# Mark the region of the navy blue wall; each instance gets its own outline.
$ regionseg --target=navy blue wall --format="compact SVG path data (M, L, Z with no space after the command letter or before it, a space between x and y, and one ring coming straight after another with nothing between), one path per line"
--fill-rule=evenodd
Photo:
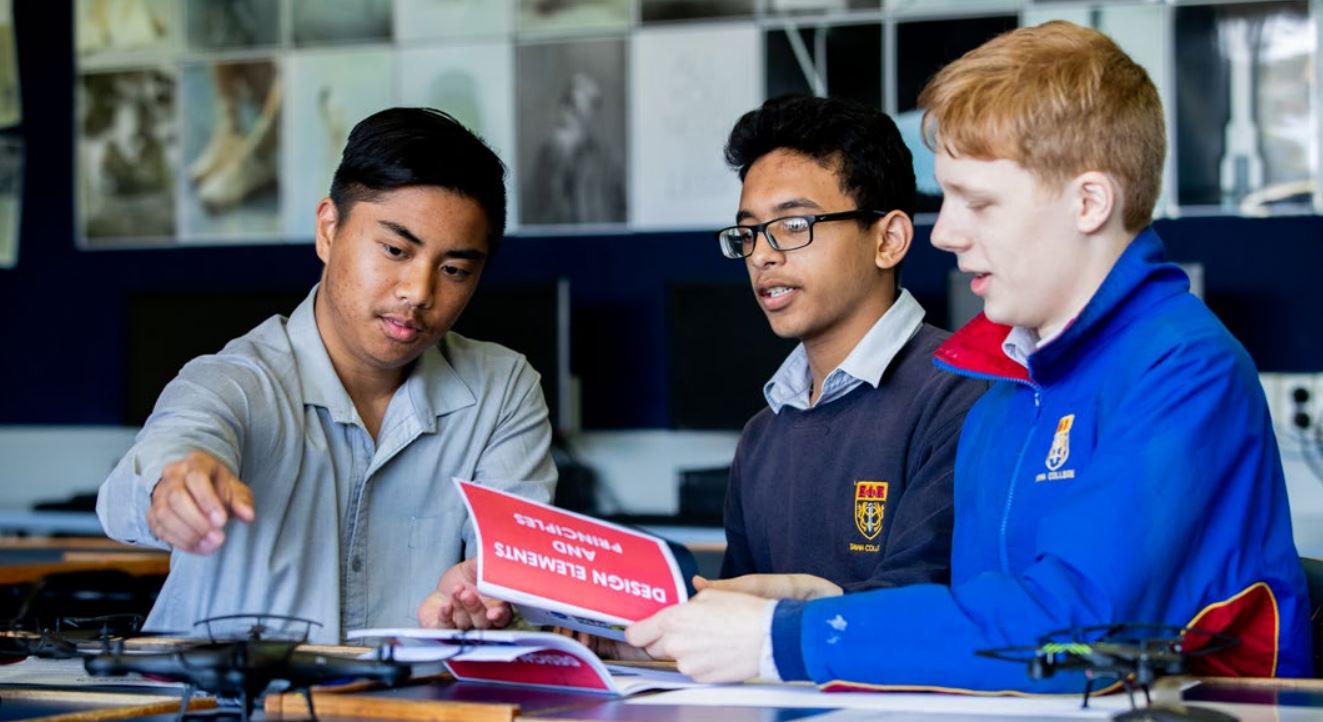
M17 131L28 143L19 265L0 273L0 424L118 424L123 418L127 297L140 292L297 292L316 281L320 266L310 245L84 252L74 249L71 2L15 2L25 121ZM563 277L571 280L574 333L572 368L583 380L583 423L590 428L662 427L668 425L665 328L665 288L669 282L743 280L743 267L720 258L708 233L671 233L605 236L510 238L483 283L504 284ZM1314 371L1322 368L1323 339L1315 313L1319 306L1318 275L1323 267L1323 218L1304 217L1271 219L1201 218L1158 223L1176 260L1203 262L1208 302L1250 350L1263 371ZM905 283L929 309L929 318L941 323L946 317L945 278L954 261L927 244L927 229L921 229L905 269ZM162 345L170 342L170 328L158 329Z

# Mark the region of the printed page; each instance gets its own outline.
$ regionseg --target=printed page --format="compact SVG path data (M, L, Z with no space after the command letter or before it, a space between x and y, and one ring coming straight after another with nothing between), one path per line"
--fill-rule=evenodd
M626 625L645 618L668 606L688 599L679 569L666 543L657 537L455 478L473 519L479 546L479 592L514 603L531 623L561 626L619 640Z

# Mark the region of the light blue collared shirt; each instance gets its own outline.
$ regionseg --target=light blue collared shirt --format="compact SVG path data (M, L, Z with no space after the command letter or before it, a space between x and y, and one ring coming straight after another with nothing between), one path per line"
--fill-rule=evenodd
M924 315L923 307L903 288L892 305L856 345L840 365L826 376L816 404L821 405L845 396L864 382L876 388L887 368L898 352L920 329ZM773 413L778 413L786 405L802 410L810 408L810 394L812 379L805 348L801 342L791 353L764 387L764 396Z
M425 350L391 400L374 441L334 369L319 332L313 309L316 288L288 319L273 317L214 355L193 359L165 389L133 446L101 487L96 508L107 535L124 542L160 546L145 521L152 491L165 465L198 450L214 455L252 489L256 519L250 524L230 520L222 548L207 556L173 551L170 573L144 628L179 633L193 633L195 621L220 615L263 612L307 618L322 625L309 630L312 641L340 643L346 630L367 627L417 626L416 609L447 568L476 552L472 525L451 478L459 476L543 502L551 499L557 472L549 454L551 431L537 373L515 351L449 333L438 345Z
M1027 368L1029 356L1059 337L1069 324L1060 331L1047 339L1042 339L1035 330L1025 327L1013 326L1002 343L1002 350L1005 355L1017 364Z

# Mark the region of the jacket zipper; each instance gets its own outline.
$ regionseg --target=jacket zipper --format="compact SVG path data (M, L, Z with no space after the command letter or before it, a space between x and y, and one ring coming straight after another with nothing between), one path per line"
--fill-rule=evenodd
M1009 519L1014 498L1017 481L1021 476L1021 469L1025 455L1031 442L1035 437L1037 427L1041 419L1041 388L1031 382L1024 382L1034 390L1034 413L1033 422L1019 452L1012 476L1009 481L1005 504L999 532L999 554L1002 569L1004 573L1010 574L1008 543L1008 535Z
M1031 380L976 372L954 366L940 359L934 359L934 363L940 368L964 376L991 381L1009 381L1029 387L1034 392L1034 417L1030 429L1018 454L1012 478L1008 480L1008 488L999 531L999 559L1004 573L1010 573L1009 557L1007 535L1010 514L1015 494L1016 481L1020 476L1022 464L1029 445L1033 439L1041 417L1042 395L1042 387Z

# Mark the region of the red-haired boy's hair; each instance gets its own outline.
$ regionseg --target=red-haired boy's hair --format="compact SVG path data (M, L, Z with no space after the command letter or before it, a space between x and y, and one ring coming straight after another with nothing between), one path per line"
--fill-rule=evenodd
M925 87L917 102L924 112L923 133L925 144L954 156L1013 160L1048 183L1061 183L1085 171L1102 171L1114 175L1122 186L1121 218L1127 231L1135 232L1149 224L1160 188L1166 148L1164 116L1158 92L1145 71L1103 33L1061 21L1006 32L944 67Z

